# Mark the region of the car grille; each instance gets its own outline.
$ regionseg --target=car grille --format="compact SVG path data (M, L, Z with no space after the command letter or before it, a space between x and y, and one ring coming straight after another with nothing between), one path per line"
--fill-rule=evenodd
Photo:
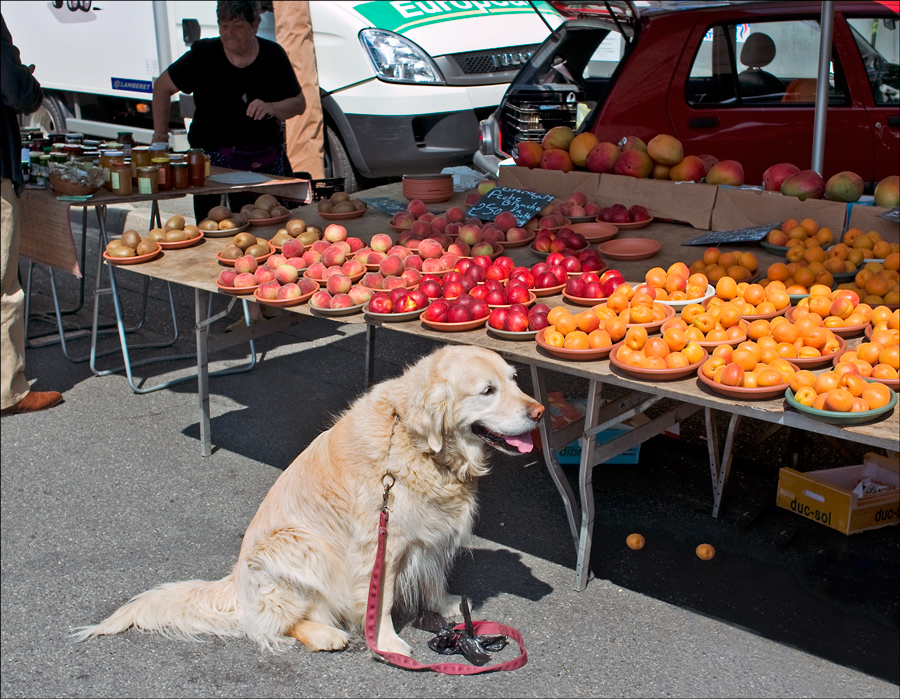
M511 71L518 71L528 60L534 51L538 48L538 44L504 47L506 48L490 51L482 51L453 54L448 56L458 67L462 74L469 75L475 75Z

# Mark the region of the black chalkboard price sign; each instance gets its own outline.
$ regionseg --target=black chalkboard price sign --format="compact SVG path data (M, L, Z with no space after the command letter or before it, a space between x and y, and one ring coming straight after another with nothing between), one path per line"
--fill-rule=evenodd
M900 222L900 208L895 207L884 213L879 214L878 217L883 219L895 222Z
M712 232L704 234L683 243L681 244L685 246L702 245L708 245L713 246L725 244L749 242L760 242L775 228L780 226L782 222L775 222L739 229L728 231Z
M554 200L554 196L503 187L494 187L466 212L469 217L476 217L484 221L493 221L500 212L507 211L513 214L519 226L523 225L549 203Z

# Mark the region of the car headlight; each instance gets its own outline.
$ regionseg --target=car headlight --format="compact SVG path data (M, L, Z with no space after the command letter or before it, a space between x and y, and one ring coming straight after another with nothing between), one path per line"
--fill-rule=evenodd
M379 29L366 29L360 32L359 38L371 61L379 79L391 82L425 84L444 84L445 82L438 69L428 54L416 44L397 34Z

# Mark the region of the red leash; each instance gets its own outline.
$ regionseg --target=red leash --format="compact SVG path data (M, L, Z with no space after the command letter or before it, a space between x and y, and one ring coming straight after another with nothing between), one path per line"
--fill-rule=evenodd
M387 505L388 495L394 481L386 485L378 530L377 552L370 582L365 623L365 637L370 650L388 663L408 670L429 670L445 674L460 675L469 675L501 670L506 671L517 669L525 665L527 661L527 654L521 634L515 629L495 622L472 621L476 634L497 635L505 635L511 638L519 645L521 652L519 656L511 660L492 665L480 666L452 663L423 664L407 656L396 653L379 650L376 646L376 628L379 612L389 511ZM458 631L464 629L465 624L460 624L453 628Z

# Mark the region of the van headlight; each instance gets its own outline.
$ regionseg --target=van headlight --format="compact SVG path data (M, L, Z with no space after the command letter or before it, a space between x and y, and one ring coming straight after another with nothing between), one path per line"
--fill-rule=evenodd
M372 63L378 78L390 82L425 84L446 84L440 72L428 54L416 44L397 34L379 29L364 29L358 36Z

